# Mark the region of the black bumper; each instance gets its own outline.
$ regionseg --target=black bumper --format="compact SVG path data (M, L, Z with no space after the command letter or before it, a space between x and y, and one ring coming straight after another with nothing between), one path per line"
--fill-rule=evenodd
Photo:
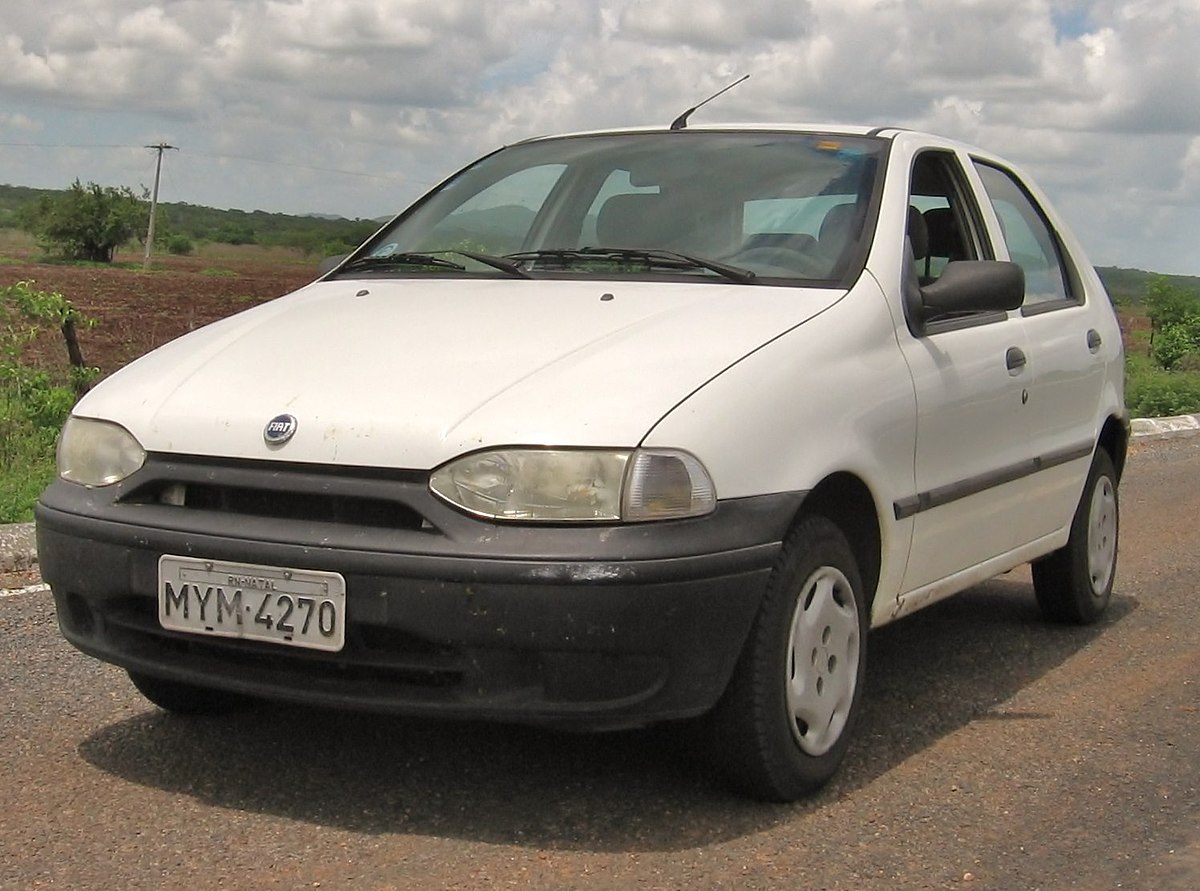
M48 488L36 510L39 560L43 577L53 589L62 633L81 651L135 671L268 698L390 712L478 718L600 729L634 725L698 714L713 706L728 682L765 588L771 566L803 496L777 495L722 502L714 514L701 519L615 527L503 527L467 518L424 495L424 486L396 483L395 491L426 519L415 529L381 529L352 524L199 511L129 499L136 482L107 490L90 490L60 482ZM341 573L347 584L345 648L335 654L165 631L157 621L157 563L163 553ZM288 477L288 488L329 486L300 476ZM193 473L184 463L166 466L173 479Z

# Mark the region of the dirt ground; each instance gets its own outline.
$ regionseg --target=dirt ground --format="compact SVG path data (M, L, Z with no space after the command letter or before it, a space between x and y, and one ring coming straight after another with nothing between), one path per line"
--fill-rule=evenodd
M205 256L154 258L150 272L141 270L141 257L118 255L118 264L111 267L73 265L37 262L33 256L0 248L0 287L30 280L39 290L60 292L87 317L97 320L95 326L78 332L85 364L99 368L103 377L146 352L193 329L298 288L316 278L317 259L300 257L296 252L258 248L240 250L231 247ZM28 359L49 368L66 367L66 347L56 331L32 345Z

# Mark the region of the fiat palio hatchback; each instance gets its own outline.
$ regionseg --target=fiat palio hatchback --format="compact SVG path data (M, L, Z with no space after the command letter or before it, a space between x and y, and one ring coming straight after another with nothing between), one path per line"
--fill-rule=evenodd
M862 694L870 629L1029 561L1038 603L1052 620L1094 621L1110 599L1117 551L1119 482L1127 444L1121 336L1108 297L1076 240L1034 184L1011 164L973 146L899 129L756 125L589 133L531 140L499 149L444 181L310 286L182 337L115 373L80 401L60 436L59 475L37 505L39 555L65 637L82 651L124 667L150 701L180 713L222 709L252 697L402 713L601 729L692 719L737 783L754 796L790 800L828 780L847 752Z

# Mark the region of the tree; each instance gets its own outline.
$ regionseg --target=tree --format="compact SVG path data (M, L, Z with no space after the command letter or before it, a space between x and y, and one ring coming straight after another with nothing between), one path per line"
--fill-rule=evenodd
M1176 285L1167 276L1155 275L1148 281L1143 302L1151 319L1152 331L1151 343L1168 327L1185 322L1190 318L1200 316L1200 293Z
M1166 276L1153 276L1148 283L1143 301L1151 320L1151 355L1162 368L1169 371L1196 365L1196 357L1200 357L1200 293L1175 285Z
M139 197L128 187L103 187L90 182L84 187L77 178L69 189L56 195L45 195L23 211L23 226L36 236L46 249L55 250L66 258L111 263L116 249L141 233L146 227L148 220L148 208L144 197Z

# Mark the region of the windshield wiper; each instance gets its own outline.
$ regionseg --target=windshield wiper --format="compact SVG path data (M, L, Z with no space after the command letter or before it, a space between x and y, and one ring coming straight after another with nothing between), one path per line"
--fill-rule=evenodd
M534 278L528 273L517 264L506 258L462 249L454 249L453 252L514 276L527 279Z
M678 269L707 269L729 280L745 284L756 283L757 277L753 271L706 258L669 250L583 247L584 248L552 249L506 254L506 259L517 262L525 262L543 260L556 260L566 264L575 261L590 262L639 262L651 267Z
M356 269L375 269L396 266L414 266L453 269L457 271L465 271L466 267L461 264L429 254L409 252L402 252L379 256L365 256L352 261L337 270L338 274Z

